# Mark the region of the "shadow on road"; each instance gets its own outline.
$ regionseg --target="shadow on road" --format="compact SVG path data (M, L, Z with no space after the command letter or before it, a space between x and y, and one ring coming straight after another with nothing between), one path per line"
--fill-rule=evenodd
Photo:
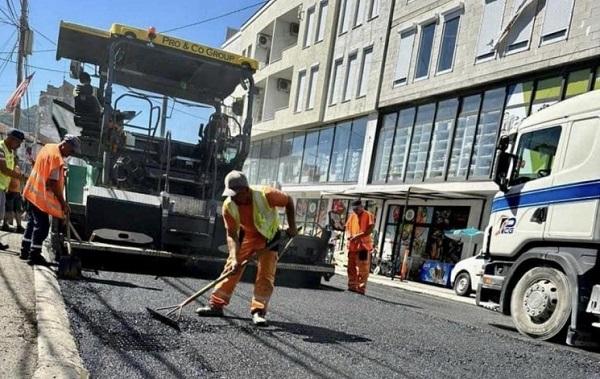
M519 333L517 329L515 327L501 324L490 323L489 325L492 327L506 331L515 333Z
M310 325L287 322L273 321L269 321L269 328L264 330L274 333L280 333L278 332L288 333L303 337L303 341L311 343L317 343L330 344L345 343L370 342L371 339L364 337L322 327Z
M393 305L416 309L424 309L421 307L404 303L396 302L384 299L377 297L366 295L363 297L370 299L380 302Z
M106 279L101 279L89 277L84 277L83 280L89 283L102 284L119 287L131 288L144 289L154 291L163 291L163 289L158 288L154 287L140 286L136 284L128 282L114 280Z

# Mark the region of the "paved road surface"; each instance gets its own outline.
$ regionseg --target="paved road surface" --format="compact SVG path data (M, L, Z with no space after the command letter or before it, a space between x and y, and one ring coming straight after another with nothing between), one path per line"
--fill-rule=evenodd
M226 377L230 378L281 377L300 378L312 377L343 378L388 377L409 378L521 377L526 378L600 378L600 355L564 346L532 341L522 337L513 329L508 318L473 306L404 291L372 284L366 297L344 291L344 278L337 276L319 290L277 287L269 316L271 323L267 329L257 329L250 324L248 309L252 286L247 283L240 284L225 319L199 319L193 312L195 305L185 308L181 334L149 318L144 309L146 305L154 307L178 302L204 284L205 280L119 273L100 271L97 275L87 271L88 281L65 281L61 283L73 329L84 361L94 378Z

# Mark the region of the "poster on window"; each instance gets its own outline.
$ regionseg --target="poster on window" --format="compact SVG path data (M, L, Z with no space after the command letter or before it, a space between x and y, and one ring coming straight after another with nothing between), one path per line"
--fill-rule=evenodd
M306 199L298 199L296 206L296 219L299 221L305 221L307 212L308 204L308 200Z
M317 217L319 199L310 199L308 200L307 201L307 207L306 218L307 222L315 222Z
M317 223L322 226L326 226L328 222L327 208L328 202L327 200L322 199L319 203L319 208L317 218Z

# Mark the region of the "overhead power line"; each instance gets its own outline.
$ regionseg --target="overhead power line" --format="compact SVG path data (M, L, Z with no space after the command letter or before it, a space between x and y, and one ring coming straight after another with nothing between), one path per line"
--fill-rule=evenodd
M26 66L30 68L32 68L47 71L61 73L69 73L69 72L62 70L53 69L45 67L38 66L27 64ZM0 56L0 60L5 61L16 64L17 62L10 59L1 58Z
M55 41L48 37L44 34L35 28L31 27L31 28L34 32L38 34L46 40L55 46L57 46L57 43Z
M160 32L162 33L166 33L187 28L205 23L223 18L261 5L265 4L269 1L262 1L257 3L238 9L216 16L205 19L189 24L166 30Z
M33 53L43 53L52 52L56 52L56 49L44 49L40 50L35 50L31 52ZM10 51L0 51L0 54L9 54L12 52Z

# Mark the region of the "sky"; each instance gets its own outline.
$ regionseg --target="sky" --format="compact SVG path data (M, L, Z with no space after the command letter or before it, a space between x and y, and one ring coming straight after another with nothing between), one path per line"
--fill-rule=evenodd
M60 86L64 80L76 83L68 74L69 60L63 59L56 62L55 51L60 20L67 21L107 30L114 22L146 29L150 26L154 26L158 32L182 26L241 9L262 2L258 0L108 0L29 0L29 23L34 32L33 55L29 56L29 65L47 68L55 71L29 68L30 72L35 71L34 79L30 86L29 105L37 104L39 93L49 84ZM239 28L261 5L256 5L249 9L209 22L168 33L168 34L218 48L224 41L227 27ZM176 109L167 123L167 127L172 133L174 139L192 142L196 140L198 125L204 122L211 111L193 108L177 104ZM7 59L17 40L15 26L4 23L7 17L0 12L0 59ZM16 64L8 63L0 73L0 106L3 106L16 86ZM0 9L8 13L9 9L8 2L13 3L18 14L20 10L20 0L0 0ZM22 103L24 109L27 105L24 96ZM0 60L0 69L5 61ZM16 62L16 54L11 59Z

